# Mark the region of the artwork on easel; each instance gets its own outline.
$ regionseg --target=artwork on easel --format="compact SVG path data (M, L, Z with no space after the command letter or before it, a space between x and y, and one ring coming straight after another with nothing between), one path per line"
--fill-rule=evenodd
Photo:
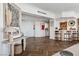
M8 3L6 6L5 13L6 13L5 18L5 22L7 27L11 26L14 27L19 27L19 12L15 7Z

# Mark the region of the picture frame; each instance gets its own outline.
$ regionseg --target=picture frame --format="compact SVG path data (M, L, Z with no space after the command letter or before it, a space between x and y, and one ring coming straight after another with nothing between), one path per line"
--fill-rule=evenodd
M5 26L8 27L19 27L20 26L19 22L20 24L20 18L19 20L20 16L20 12L16 6L16 5L8 3L6 3L5 6Z

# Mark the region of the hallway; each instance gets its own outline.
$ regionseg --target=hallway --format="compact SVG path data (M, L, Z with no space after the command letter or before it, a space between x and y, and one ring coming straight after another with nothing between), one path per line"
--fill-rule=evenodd
M27 45L26 43L26 49L22 54L16 55L14 56L50 56L56 53L57 52L69 47L79 42L79 41L58 41L52 40L47 37L43 37L39 38L40 37L36 38L31 37L33 38L28 38L26 41Z

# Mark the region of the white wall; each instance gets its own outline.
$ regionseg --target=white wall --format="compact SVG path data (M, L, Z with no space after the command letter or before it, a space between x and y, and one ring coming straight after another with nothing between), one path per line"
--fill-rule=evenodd
M54 20L50 20L50 39L55 39L55 33L54 30L55 32L55 28L54 25L55 27L54 21L56 20L52 19Z
M43 31L41 28L41 24L44 24L45 26L45 22L43 22L37 21L39 22L35 22L35 37L45 37L45 28Z
M35 37L33 36L38 37L44 37L45 35L45 30L41 30L41 24L45 24L45 23L47 19L42 18L38 17L39 18L35 17L34 17L26 15L24 16L23 17L22 23L21 30L24 34L26 36L31 37ZM33 27L35 24L35 30L34 32Z
M0 2L0 55L2 55L2 45L3 33L2 31L3 27L3 6Z
M1 20L1 3L0 5L0 22ZM0 39L0 56L1 54L1 37ZM1 31L0 34L1 36ZM1 26L0 25L0 27L1 27Z
M22 24L22 29L21 29L25 36L29 37L33 37L34 35L33 24L35 24L31 21L23 21Z
M72 11L65 11L61 13L61 17L76 17L77 16L76 12Z
M65 11L61 13L61 17L74 17L79 18L79 12L71 11Z
M44 37L45 35L45 30L41 30L41 25L40 24L45 22L35 21L36 22L30 21L23 21L22 24L22 28L21 29L25 36L30 37ZM35 23L35 31L33 30L33 26ZM34 34L34 32L35 32L35 33Z

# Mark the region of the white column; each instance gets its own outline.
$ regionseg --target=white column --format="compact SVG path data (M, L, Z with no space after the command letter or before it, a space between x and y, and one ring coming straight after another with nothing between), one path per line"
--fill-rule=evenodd
M55 39L55 33L54 30L55 32L54 27L54 20L52 20L54 19L50 20L50 39Z

